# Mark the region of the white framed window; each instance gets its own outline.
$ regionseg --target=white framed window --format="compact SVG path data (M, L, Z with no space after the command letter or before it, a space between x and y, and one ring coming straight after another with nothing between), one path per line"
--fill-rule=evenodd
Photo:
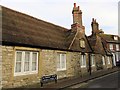
M119 61L119 54L120 53L116 52L116 61Z
M111 50L113 50L113 44L109 44L110 51Z
M105 64L105 56L102 56L102 62L104 66Z
M57 71L67 70L66 69L66 54L64 54L58 53L57 56Z
M114 36L114 40L118 40L118 37L116 36Z
M91 56L91 66L95 66L95 55L93 53Z
M118 52L119 48L119 44L116 44L116 49Z
M82 38L80 41L80 47L85 48L85 42Z
M87 67L86 66L86 55L81 55L81 60L80 58L81 64L81 68Z
M38 52L26 51L16 51L15 56L15 63L14 74L15 76L22 75L33 74L38 72Z
M107 57L108 64L110 64L110 56Z

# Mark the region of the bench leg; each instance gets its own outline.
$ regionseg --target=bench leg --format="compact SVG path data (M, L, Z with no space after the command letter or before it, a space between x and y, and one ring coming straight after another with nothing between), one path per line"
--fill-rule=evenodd
M41 87L43 87L43 83L41 81Z
M55 83L57 83L57 79L55 79Z

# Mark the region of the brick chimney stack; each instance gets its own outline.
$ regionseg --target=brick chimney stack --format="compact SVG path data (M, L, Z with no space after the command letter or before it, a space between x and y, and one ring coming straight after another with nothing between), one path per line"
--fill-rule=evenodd
M81 11L79 6L77 7L76 8L76 3L74 3L73 12L72 10L73 18L73 24L77 23L81 25L79 26L82 26L82 11Z
M99 30L99 25L96 21L96 19L92 18L92 23L91 24L92 30L92 34L96 34Z
M76 8L76 3L74 3L73 12L72 10L73 18L73 24L71 26L72 32L79 32L79 34L84 35L85 35L85 28L82 24L82 13L79 6L77 7Z

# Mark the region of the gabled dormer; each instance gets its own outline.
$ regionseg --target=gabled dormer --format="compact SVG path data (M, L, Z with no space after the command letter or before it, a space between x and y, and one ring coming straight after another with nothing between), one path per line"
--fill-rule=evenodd
M71 42L69 44L69 51L70 49L73 50L80 51L84 53L87 52L91 52L92 51L89 44L88 43L87 36L86 38L85 31L85 27L83 26L82 19L82 9L81 11L79 6L78 5L77 7L75 2L74 5L72 12L73 16L73 24L71 26L71 30L70 30L68 38L71 38L69 39L68 40L68 41L72 38L70 37L73 37Z

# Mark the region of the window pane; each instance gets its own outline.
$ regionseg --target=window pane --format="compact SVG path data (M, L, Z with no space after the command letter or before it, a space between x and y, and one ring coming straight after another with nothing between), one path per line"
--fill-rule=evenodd
M25 52L25 60L24 67L24 71L29 71L29 68L30 64L29 66L30 62L30 52Z
M80 47L85 47L85 41L84 40L80 40Z
M16 60L17 62L21 62L22 58L22 52L17 52Z
M15 72L21 72L21 62L16 62L16 67Z
M85 47L85 43L86 42L82 41L82 47Z
M37 53L33 52L32 59L32 71L36 70L37 68Z
M16 55L16 65L15 72L21 72L21 68L22 56L22 52L17 52Z
M32 62L36 62L37 60L37 53L33 53L32 58Z
M92 55L91 58L91 64L94 65L95 65L94 59L94 55Z
M116 36L114 36L114 40L118 40L118 37Z
M29 62L25 62L25 64L24 67L25 65L24 71L29 71Z
M82 66L85 67L86 67L86 59L85 55L82 55L82 59L81 57L82 61L81 59L82 63Z
M29 62L30 58L30 52L25 52L25 62Z
M116 56L116 60L119 61L119 55L117 51Z
M57 54L57 68L60 69L60 54Z
M81 55L81 66L83 66L83 55Z
M103 65L105 65L105 57L103 55L102 58Z
M83 56L84 66L86 66L86 59L84 54Z
M32 65L32 71L36 70L36 62L33 62Z
M113 50L113 44L110 44L110 50Z
M81 55L81 66L86 66L86 59L85 55Z
M110 64L110 57L108 56L107 60L108 58L108 64Z
M61 54L61 67L62 69L65 68L65 55L63 54Z
M116 50L119 50L119 45L117 43L116 48Z

